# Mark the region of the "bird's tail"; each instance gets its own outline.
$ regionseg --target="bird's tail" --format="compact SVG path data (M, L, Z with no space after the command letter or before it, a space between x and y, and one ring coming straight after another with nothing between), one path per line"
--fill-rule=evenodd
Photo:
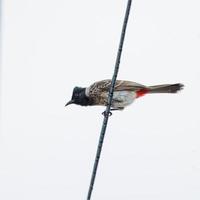
M180 83L175 83L177 84L169 84L157 85L148 87L149 91L149 93L176 93L182 89L183 89L184 85Z

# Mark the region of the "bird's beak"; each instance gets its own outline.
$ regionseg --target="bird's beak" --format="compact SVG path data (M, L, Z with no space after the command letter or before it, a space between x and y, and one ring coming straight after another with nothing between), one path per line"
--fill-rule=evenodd
M75 101L71 100L64 106L67 106L74 103L74 102Z

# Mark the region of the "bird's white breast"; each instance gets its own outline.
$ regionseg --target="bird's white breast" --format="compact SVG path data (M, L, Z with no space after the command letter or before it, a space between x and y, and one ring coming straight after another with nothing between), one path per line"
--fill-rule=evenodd
M136 93L135 92L125 91L115 91L113 95L113 107L125 107L129 105L134 101L136 97Z

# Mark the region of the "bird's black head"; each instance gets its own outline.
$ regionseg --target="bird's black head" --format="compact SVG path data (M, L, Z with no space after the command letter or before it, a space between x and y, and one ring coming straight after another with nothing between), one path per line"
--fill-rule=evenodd
M88 97L86 96L85 92L86 88L76 87L75 87L73 91L72 97L71 99L65 106L72 104L75 104L85 106L90 105L90 101Z

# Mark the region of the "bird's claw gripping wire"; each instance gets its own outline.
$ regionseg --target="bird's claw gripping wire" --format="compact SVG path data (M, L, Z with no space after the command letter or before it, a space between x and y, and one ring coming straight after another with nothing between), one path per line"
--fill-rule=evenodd
M112 116L112 112L109 111L108 113L105 109L104 113L103 111L102 114L105 118L106 117L108 116L108 117Z

